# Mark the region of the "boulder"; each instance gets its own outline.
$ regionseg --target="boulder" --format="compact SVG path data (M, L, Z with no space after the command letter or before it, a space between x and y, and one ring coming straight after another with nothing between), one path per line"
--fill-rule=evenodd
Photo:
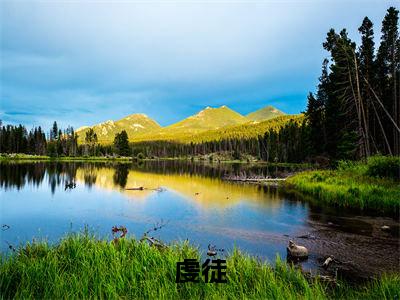
M308 250L307 248L303 246L297 245L292 241L289 241L289 244L287 248L287 255L292 258L295 258L304 259L308 257Z

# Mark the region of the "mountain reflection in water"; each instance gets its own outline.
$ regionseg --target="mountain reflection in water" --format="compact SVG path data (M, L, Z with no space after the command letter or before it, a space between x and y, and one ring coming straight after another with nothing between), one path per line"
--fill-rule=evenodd
M316 270L326 255L341 256L363 268L368 273L391 271L398 263L398 258L392 254L399 251L399 237L388 233L380 233L380 226L389 225L396 232L400 222L389 218L377 218L357 215L341 210L314 207L305 202L287 197L279 188L223 181L224 176L281 176L286 173L292 173L297 169L260 166L248 164L197 164L179 161L151 161L140 164L124 163L84 163L72 162L0 163L1 224L11 227L1 231L0 250L7 252L9 243L16 246L36 238L56 242L67 233L80 231L87 225L93 233L100 237L110 239L112 225L125 225L128 229L128 235L138 237L162 220L168 222L161 230L154 232L154 236L166 242L188 240L204 251L212 244L230 251L235 246L250 254L274 261L277 254L286 258L286 245L291 238L307 246L311 252L310 258L302 266ZM137 188L142 186L144 190L128 190L128 188ZM298 238L309 234L313 239ZM373 243L374 247L364 248L369 243Z

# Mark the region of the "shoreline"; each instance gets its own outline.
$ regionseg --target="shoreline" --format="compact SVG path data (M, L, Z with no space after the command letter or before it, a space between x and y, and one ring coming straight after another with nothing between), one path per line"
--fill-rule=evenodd
M74 162L78 161L99 162L129 162L152 161L181 161L198 163L202 163L214 165L220 164L239 164L262 165L268 166L287 167L297 167L302 168L310 167L313 165L306 163L278 163L262 161L232 160L215 160L211 161L206 159L185 157L171 157L149 158L137 159L133 157L115 157L93 156L86 157L80 156L73 157L69 156L63 157L56 157L23 154L9 155L5 155L0 153L0 162L5 161L47 161Z

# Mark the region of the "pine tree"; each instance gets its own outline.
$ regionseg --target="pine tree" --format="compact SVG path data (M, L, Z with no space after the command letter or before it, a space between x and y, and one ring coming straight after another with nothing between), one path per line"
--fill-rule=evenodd
M368 157L370 154L368 137L368 129L365 116L365 104L362 98L361 91L358 67L359 63L355 51L356 44L350 40L344 28L338 35L332 28L328 33L326 42L323 44L325 49L331 53L331 57L332 63L330 67L331 71L329 75L330 89L327 103L326 104L326 113L327 149L330 156L336 159L353 159L359 157ZM353 143L353 149L349 146Z
M97 135L91 127L86 133L85 139L86 147L86 155L88 151L87 147L88 148L89 146L89 151L91 151L93 156L95 156L96 152L96 148L98 140Z
M54 121L52 129L50 133L50 140L57 140L58 136L58 128L57 123L58 122Z
M310 154L314 156L322 154L324 152L326 144L325 119L325 105L328 100L329 77L327 68L328 64L328 60L326 58L323 62L322 73L321 77L319 78L320 84L319 82L316 99L312 93L309 94L307 107L306 114L308 125L310 127L308 139L311 147L310 149L311 153Z
M121 155L122 156L127 156L131 155L131 151L129 145L128 136L126 131L124 130L119 133L116 134L114 140L114 146L117 154Z
M395 123L399 128L400 120L400 105L398 89L399 59L399 54L397 52L399 40L398 27L398 15L399 11L393 7L389 7L382 23L381 36L381 42L378 50L376 63L377 69L378 93L384 107L390 116L385 113L383 108L380 108L379 112L384 118L383 126L388 137L389 145L389 149L386 150L400 156L400 134L393 123Z
M365 104L365 113L367 128L367 139L371 140L371 141L376 153L381 147L382 143L382 133L379 127L380 120L376 120L379 116L374 103L375 99L369 86L375 88L376 85L375 80L375 71L374 60L375 56L374 51L375 44L373 39L374 37L373 24L369 18L365 17L363 20L362 24L358 29L361 35L361 45L358 50L359 64L359 70L361 78L360 87L361 85L361 97Z

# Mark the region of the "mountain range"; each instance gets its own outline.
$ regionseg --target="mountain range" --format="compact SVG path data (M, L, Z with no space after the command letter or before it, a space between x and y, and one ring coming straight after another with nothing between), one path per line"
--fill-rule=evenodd
M100 143L105 144L112 143L116 134L125 129L131 142L137 141L156 140L180 140L211 131L217 131L226 128L230 128L241 125L251 126L251 125L285 115L286 114L270 105L244 116L224 105L220 107L216 108L207 107L196 114L169 126L162 127L155 121L144 114L132 114L117 121L109 120L105 122L91 126L85 126L77 129L78 139L80 143L84 142L86 132L91 128L94 130Z

